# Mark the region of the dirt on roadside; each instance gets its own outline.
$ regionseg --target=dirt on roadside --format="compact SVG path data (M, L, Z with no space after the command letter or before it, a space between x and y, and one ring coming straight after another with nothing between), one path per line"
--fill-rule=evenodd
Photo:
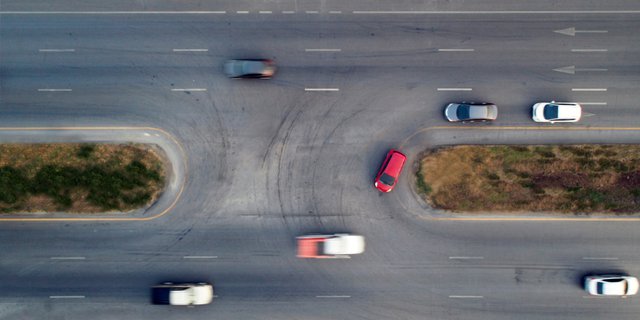
M127 144L58 143L54 144L0 144L0 213L32 212L102 213L107 212L125 212L148 206L156 200L165 187L166 163L165 157L160 149L150 145L138 144Z
M497 145L493 146L460 146L446 147L426 152L420 161L417 176L417 189L421 196L429 203L436 208L459 212L553 212L582 214L597 213L629 214L640 212L640 145L620 145L510 146Z

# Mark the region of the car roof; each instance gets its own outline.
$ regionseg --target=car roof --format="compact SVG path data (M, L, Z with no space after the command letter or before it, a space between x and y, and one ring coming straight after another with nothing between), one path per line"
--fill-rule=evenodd
M236 60L233 62L235 66L240 66L239 70L234 67L234 72L241 74L259 74L263 72L265 65L262 61L256 60Z
M390 153L390 158L384 171L384 173L386 173L395 177L397 177L402 169L403 165L406 160L406 156L400 152L396 150L392 149L389 153Z
M561 119L576 119L580 118L581 113L581 109L578 105L572 104L556 104L558 107L558 118Z
M341 235L337 235L333 237L326 240L324 250L326 254L334 255L345 254L345 255L362 253L364 250L364 237L359 235L350 235L345 234Z

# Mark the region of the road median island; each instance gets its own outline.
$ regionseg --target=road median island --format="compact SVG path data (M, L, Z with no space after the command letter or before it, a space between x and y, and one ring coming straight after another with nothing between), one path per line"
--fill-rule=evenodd
M420 156L416 176L416 189L419 195L434 208L461 213L480 213L493 212L498 213L537 212L584 215L593 214L630 215L640 212L640 145L518 145L510 146L500 145L472 146L462 145L445 147L426 151Z
M166 157L160 149L152 145L142 144L74 143L22 144L0 144L0 213L24 213L57 212L84 214L115 212L127 212L147 207L154 203L164 190L166 177Z

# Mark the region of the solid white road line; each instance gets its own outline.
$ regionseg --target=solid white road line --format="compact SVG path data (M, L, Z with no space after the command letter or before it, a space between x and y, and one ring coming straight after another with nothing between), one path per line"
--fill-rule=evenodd
M571 49L571 52L606 52L609 50L607 49Z
M174 52L208 52L208 49L173 49Z
M452 260L479 260L484 259L484 257L478 256L450 256L449 259Z
M39 52L75 52L75 49L39 49Z
M572 91L587 92L603 92L607 91L607 88L572 88Z
M0 15L4 15L9 14L14 15L30 15L34 14L43 15L54 15L58 14L71 15L107 15L111 14L116 15L132 14L130 15L141 14L139 15L148 14L225 14L227 11L0 11Z
M259 14L272 14L272 11L259 11Z
M79 256L77 257L50 257L51 260L84 260L87 258L83 257L79 257Z
M481 299L485 298L483 296L465 295L450 295L449 298L460 299Z
M318 298L351 298L351 296L349 295L319 295L315 297Z
M472 91L472 88L437 88L437 91Z
M620 260L616 257L584 257L581 259L585 260L589 260L591 261L598 260L602 260L609 261Z
M38 89L39 92L69 92L73 90L71 89L56 89L44 88L42 89Z
M86 297L81 295L67 296L57 296L53 295L55 296L49 296L50 299L83 299Z
M186 91L193 92L198 92L207 91L207 89L205 88L173 88L175 89L171 89L171 91L188 92Z
M573 11L569 10L559 10L557 11L541 10L523 11L513 10L506 10L502 11L353 11L353 14L434 14L438 15L443 14L486 14L640 14L640 10L595 10L591 11L587 10L577 10Z
M341 52L341 49L305 49L305 52Z
M218 258L218 256L183 256L183 259L214 259Z
M439 52L471 52L476 51L473 49L438 49Z
M305 91L317 92L318 91L332 91L334 92L339 91L339 88L305 88Z

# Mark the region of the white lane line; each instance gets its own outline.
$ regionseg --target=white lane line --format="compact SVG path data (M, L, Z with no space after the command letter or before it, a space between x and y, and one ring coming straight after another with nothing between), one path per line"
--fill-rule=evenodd
M247 14L250 12L248 11L236 11L237 14Z
M515 10L505 10L501 11L353 11L353 14L432 14L436 15L453 14L640 14L640 10L595 10L591 11L587 10L559 10L557 11L543 10L521 11Z
M572 91L585 92L606 92L607 90L607 88L572 88Z
M305 49L305 52L341 52L341 49Z
M437 91L472 91L472 88L437 88Z
M318 11L305 11L306 14L317 14L320 12Z
M619 260L619 258L615 257L585 257L581 258L584 260L588 260L592 261L597 260L601 260L612 261Z
M467 295L450 295L449 298L456 299L481 299L485 298L483 296Z
M216 259L219 257L217 256L183 256L183 259Z
M450 256L449 259L452 260L479 260L484 259L484 257L478 256Z
M54 15L58 14L71 15L107 15L111 14L118 15L124 15L129 14L133 15L140 14L140 15L147 14L160 14L158 15L167 14L226 14L226 11L0 11L0 15L14 14L17 15L30 15L34 14L43 15Z
M318 298L351 298L351 296L349 295L319 295L315 297Z
M87 258L78 256L76 257L50 257L51 260L84 260Z
M259 11L259 14L272 14L272 11Z
M173 49L173 52L207 52L210 50L206 49Z
M282 14L293 14L296 12L294 11L282 11Z
M609 50L607 49L571 49L571 52L606 52Z
M84 299L85 297L86 296L80 295L73 295L65 296L59 295L55 295L53 296L49 296L50 299Z
M330 14L340 14L343 12L341 11L329 11Z
M438 49L439 52L471 52L475 51L475 49Z
M75 49L39 49L39 52L75 52Z
M43 89L39 89L36 91L43 92L69 92L73 90L71 89L59 89L45 88L41 88Z
M200 92L207 91L207 89L205 88L174 88L170 90L172 91L183 92Z
M332 91L334 92L339 91L339 88L305 88L305 91L313 92L322 91Z
M583 105L607 105L607 102L578 102L578 104Z

